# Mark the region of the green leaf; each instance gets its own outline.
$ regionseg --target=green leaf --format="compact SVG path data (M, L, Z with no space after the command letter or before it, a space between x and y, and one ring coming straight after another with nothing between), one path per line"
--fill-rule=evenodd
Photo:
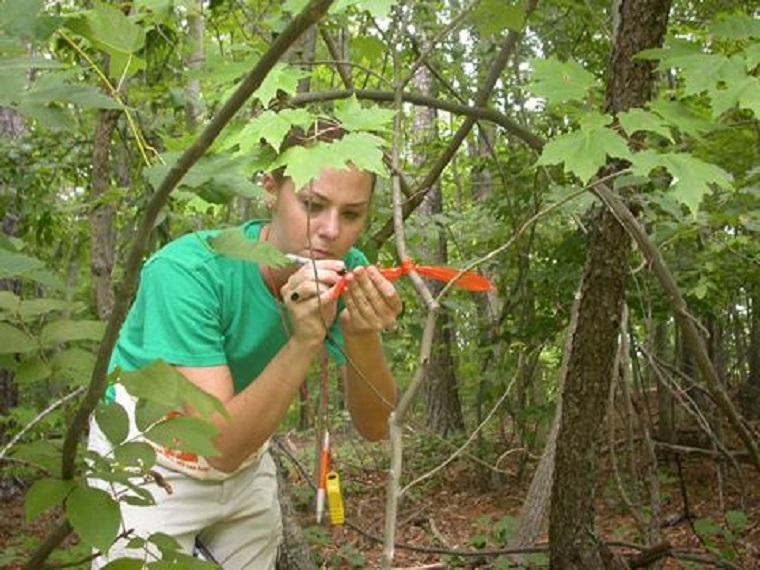
M84 340L100 341L105 330L105 323L101 321L89 320L72 320L62 319L48 324L43 328L39 338L43 346L52 346L66 342Z
M0 291L0 310L7 311L11 313L16 313L19 309L21 301L19 297L12 292L3 290L4 291Z
M69 302L61 299L39 298L21 301L18 311L23 320L28 320L35 319L42 315L56 311L64 311L76 308Z
M744 48L743 53L744 58L746 67L749 71L753 71L760 63L760 42L756 42L751 44Z
M742 511L731 510L731 511L726 512L725 518L728 525L734 533L741 534L748 528L748 516Z
M120 558L110 562L101 569L104 570L142 570L144 567L144 560L135 558Z
M667 124L658 116L648 111L639 108L635 108L621 114L617 115L621 125L628 135L631 136L637 132L644 131L653 132L674 143L673 137Z
M504 0L481 0L477 7L473 12L470 18L480 34L481 40L485 40L507 28L516 31L520 31L524 25L525 17L525 11L523 7L519 5L508 6Z
M129 420L126 412L122 406L115 402L110 404L98 406L95 411L95 420L103 433L114 446L121 444L127 438L129 431Z
M713 124L696 115L691 109L681 102L662 99L658 99L649 104L650 109L661 117L668 123L676 127L682 132L698 139L702 133L713 129Z
M711 92L713 107L713 116L717 118L729 109L736 106L742 109L748 109L754 112L756 118L760 118L760 79L750 76L746 76L743 80L727 84L727 88L720 90L715 90Z
M61 81L56 84L48 83L44 87L40 87L36 84L31 90L26 93L23 99L25 103L36 103L45 104L52 102L70 103L85 108L119 109L123 109L123 106L93 86L65 84Z
M583 100L595 82L595 77L576 62L571 60L563 62L554 57L546 59L533 59L532 64L534 69L531 83L529 85L530 90L537 96L545 98L551 104L560 103L572 100Z
M308 4L309 0L286 0L282 5L282 9L284 12L288 12L294 15L300 13L307 4Z
M295 94L297 90L298 82L303 78L308 77L311 73L283 64L276 64L253 95L265 106L275 97L278 91L284 91L286 95L291 96Z
M383 154L381 147L386 143L383 139L368 133L362 132L346 134L342 139L333 142L330 146L333 152L344 158L346 164L351 164L361 170L372 172L384 177L388 175L383 160Z
M40 269L44 267L43 261L21 254L8 251L4 249L0 249L0 279L4 279L10 277L22 277L27 275L34 270Z
M56 352L50 360L50 364L53 369L53 373L57 376L59 375L70 381L81 385L85 385L89 382L96 359L95 355L91 352L78 347L72 347Z
M248 152L255 146L260 144L260 140L263 139L278 151L285 136L294 124L305 128L314 118L306 109L287 109L280 112L266 111L248 123L236 137L232 138L229 142L240 144L240 152Z
M396 2L396 0L363 0L358 3L359 9L368 11L374 19L383 19L388 17L393 6Z
M29 40L43 41L48 39L60 24L60 19L44 15L38 16L45 0L5 0L0 6L0 29L4 30L8 35Z
M24 501L25 511L25 516L27 523L33 520L42 513L63 501L76 485L73 481L49 478L44 478L36 481L30 488L26 494Z
M178 185L182 188L191 189L207 201L214 203L228 203L234 195L254 199L261 199L262 191L251 180L251 176L254 172L257 158L253 152L250 156L242 154L232 155L228 153L208 154L197 161ZM162 155L165 164L157 164L143 170L149 182L154 188L158 187L163 179L175 164L181 154L177 152L169 152Z
M709 27L709 31L713 34L717 36L729 39L739 40L748 39L754 37L760 37L760 20L746 15L729 15L716 22L712 23Z
M149 444L145 442L128 442L119 446L114 449L114 458L121 464L125 466L136 467L146 471L150 469L155 465L156 457L154 448Z
M331 144L320 141L309 147L297 146L289 148L277 158L270 168L274 170L286 164L285 177L291 177L298 192L312 180L319 177L322 171L327 168L342 169L345 165L345 159L332 151Z
M358 130L387 130L389 123L392 122L396 112L392 110L383 109L376 105L372 105L368 107L362 107L355 95L347 99L336 101L334 109L335 118L339 120L344 128L349 131Z
M203 417L209 417L216 412L227 417L226 408L218 399L196 386L174 368L162 360L157 360L139 371L121 372L120 381L132 396L162 405L172 409L178 409L186 405L190 406Z
M59 446L48 440L39 439L26 443L18 444L11 453L13 457L39 466L46 470L54 475L60 474L61 468L61 451Z
M20 57L18 58L0 58L0 73L15 70L44 69L57 69L65 67L61 62L51 59L47 59L43 57Z
M120 513L119 506L109 494L103 490L83 486L79 486L71 493L66 502L66 510L69 522L85 544L99 550L107 551L119 533Z
M171 449L189 452L209 457L216 456L220 454L213 444L214 438L218 435L219 431L213 424L195 417L187 416L177 416L161 422L154 426L145 433L145 437L149 440Z
M351 56L354 61L367 63L371 67L381 62L387 49L387 45L375 37L369 36L362 36L351 39Z
M21 353L29 352L38 348L36 341L24 332L9 324L0 322L0 338L3 340L0 343L0 354Z
M564 171L573 173L585 184L593 177L600 168L606 164L608 156L629 160L633 158L625 140L616 131L600 125L610 117L593 113L585 117L580 129L571 133L560 135L545 145L537 164L546 165L564 162Z
M709 185L714 184L725 188L730 187L732 180L731 175L718 166L701 161L690 153L667 153L659 154L651 150L645 150L634 155L632 161L634 174L647 175L655 168L665 168L672 177L671 185L673 189L673 195L677 200L688 207L692 214L696 217L699 206L704 196L709 190Z
M240 260L273 267L284 267L292 264L289 259L267 242L253 241L247 238L242 228L236 227L224 231L208 239L209 244L214 251L220 255Z
M694 524L694 529L696 533L702 537L711 537L720 536L722 533L722 529L709 517L706 517L695 520Z
M81 17L69 20L66 25L74 32L90 41L95 47L111 56L110 75L114 77L121 77L125 72L129 75L145 67L145 62L136 56L137 52L142 49L145 43L145 33L141 28L130 20L119 8L100 2L96 2L94 9L87 12Z
M52 371L49 365L42 360L37 355L35 357L22 361L19 365L16 371L16 380L20 385L32 383L49 377Z

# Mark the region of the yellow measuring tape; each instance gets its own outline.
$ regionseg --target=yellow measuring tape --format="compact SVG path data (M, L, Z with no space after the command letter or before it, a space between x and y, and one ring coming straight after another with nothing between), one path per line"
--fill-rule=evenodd
M339 474L335 471L331 471L327 474L326 483L326 491L328 508L331 524L336 525L343 525L345 520L344 507L340 484L340 479Z

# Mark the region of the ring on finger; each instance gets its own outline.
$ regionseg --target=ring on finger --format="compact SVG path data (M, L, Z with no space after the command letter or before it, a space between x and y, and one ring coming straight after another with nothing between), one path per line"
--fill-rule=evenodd
M297 291L293 291L289 296L291 301L296 302L300 299L300 296L298 292Z

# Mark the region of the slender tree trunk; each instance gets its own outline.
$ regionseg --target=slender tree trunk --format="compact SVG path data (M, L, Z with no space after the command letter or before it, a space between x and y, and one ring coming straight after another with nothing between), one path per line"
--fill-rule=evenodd
M578 322L572 345L563 397L562 419L558 436L550 521L550 564L555 569L582 569L615 567L614 561L595 535L595 492L598 462L597 447L606 409L606 398L613 375L631 243L630 237L607 208L598 212L592 227L587 262L583 277ZM613 51L606 98L608 112L620 112L643 105L650 97L654 80L652 63L632 59L640 50L661 46L667 26L670 0L622 0L613 6L613 14L618 24L615 28ZM606 171L610 172L617 167L611 164Z
M0 370L0 416L6 416L11 409L18 405L18 388L15 382L15 374L9 370ZM21 115L11 108L0 107L0 137L13 139L22 137L26 132L26 126ZM19 218L13 207L8 207L1 220L3 236L14 236L18 234ZM21 285L19 279L0 279L0 290L10 291L16 294L20 293ZM12 202L16 203L16 189L9 185L8 181L2 180L0 184L0 195L8 194L13 197ZM0 442L4 441L4 433L0 432Z
M749 371L746 381L742 388L741 396L741 400L743 412L746 418L753 420L760 419L760 286L756 286L751 296L750 339L748 351Z
M197 0L190 6L187 18L188 28L186 38L188 51L185 61L185 65L188 71L192 72L201 68L205 59L204 44L204 20L201 1ZM187 130L192 133L196 131L203 112L203 105L201 97L201 87L199 79L189 79L185 87L185 120Z
M653 364L650 362L648 384L657 386L657 399L658 403L657 412L658 419L657 426L657 438L668 443L676 443L674 400L671 391L659 380L659 376L652 368ZM659 320L650 322L651 334L651 339L649 350L656 360L664 361L666 357L667 345L667 325L664 321Z
M446 312L441 312L437 321L432 353L426 372L424 391L426 406L426 424L433 431L443 436L464 430L464 423L459 395L459 390L452 353L453 321ZM443 212L443 202L440 183L436 182L427 193L418 211L420 217L425 225L433 225L435 229L429 228L430 241L421 248L423 255L434 264L447 264L447 237L444 229L435 226L434 216ZM436 111L430 108L416 107L414 113L415 143L420 146L434 142L438 136ZM422 65L417 71L412 81L417 91L424 95L432 95L432 77L428 68ZM416 167L421 168L426 161L424 151L415 153L414 160ZM424 28L421 33L422 49L426 49L427 37ZM439 284L431 285L431 291L434 295L442 288ZM420 14L425 18L425 11Z
M112 275L114 265L116 234L115 228L116 208L112 198L106 196L110 186L110 158L111 137L119 117L120 112L112 110L99 110L96 116L90 198L94 206L90 215L91 241L91 271L93 278L98 316L103 320L107 320L114 305L114 293Z

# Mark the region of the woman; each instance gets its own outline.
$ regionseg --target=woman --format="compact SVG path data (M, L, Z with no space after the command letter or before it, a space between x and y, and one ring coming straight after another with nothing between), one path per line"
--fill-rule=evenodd
M207 247L209 231L182 237L155 254L143 268L138 294L123 327L111 363L125 370L136 370L159 358L169 363L193 383L223 402L230 418L213 418L220 431L215 443L220 455L209 459L205 477L197 478L189 470L174 466L165 456L157 471L173 489L172 495L153 483L149 487L157 504L146 508L122 503L123 529L136 529L132 535L144 538L158 531L173 536L188 553L197 537L224 568L273 568L281 528L274 467L266 444L294 400L312 362L326 349L341 364L349 363L345 389L347 406L358 432L372 441L386 436L387 419L395 399L395 385L382 351L379 331L393 324L402 307L395 288L353 247L367 221L375 176L353 168L343 170L328 169L299 192L280 171L264 176L263 185L272 200L272 222L245 224L244 233L251 241L266 240L281 252L311 258L313 262L278 270L219 256ZM124 538L94 563L95 568L121 556L144 558L144 550L128 550ZM105 455L111 447L93 421L90 448ZM340 303L334 299L333 288L344 274L348 285ZM122 388L116 399L126 407L134 406ZM332 124L328 130L331 141L343 135Z

